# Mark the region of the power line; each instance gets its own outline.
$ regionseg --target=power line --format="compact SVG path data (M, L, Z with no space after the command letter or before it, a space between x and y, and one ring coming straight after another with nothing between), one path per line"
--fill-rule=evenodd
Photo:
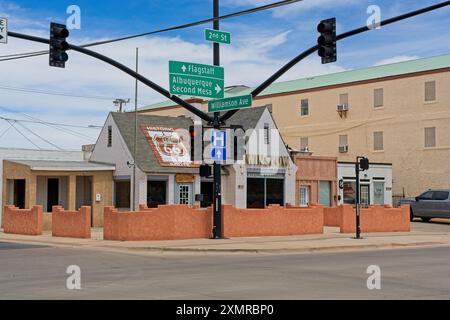
M0 85L0 90L5 90L21 92L36 94L59 96L77 98L90 99L106 101L112 101L117 98L102 96L77 95L68 93L54 91L44 90L40 90L27 88L13 87L8 86ZM145 102L145 104L151 104L151 102ZM133 101L135 100L133 99L129 99Z
M27 127L23 124L19 122L16 123L32 134L43 141L59 150L63 150L63 149L56 145L39 135L29 128Z
M284 0L261 6L237 12L225 15L220 16L216 18L211 18L176 26L153 31L138 34L104 41L99 41L79 46L81 47L88 47L95 46L117 42L160 33L187 28L208 23L227 19L244 15L275 8L303 1L304 0ZM0 56L0 62L38 56L48 54L48 50L43 51L37 51L31 52L6 55Z
M11 122L7 120L14 129L22 136L37 148L40 150L42 150L42 148L41 148L25 135L18 129L15 127L14 122L15 121L11 121Z
M0 134L0 138L4 136L12 127L12 125L7 121L9 123L9 127Z
M37 123L42 124L46 126L66 133L79 138L86 139L90 141L94 139L96 138L94 138L89 136L64 127L60 124L51 123L47 123L39 119L22 112L23 115L28 118L33 120Z
M86 126L67 124L51 122L44 121L26 114L21 112L20 113L22 114L33 120L26 120L9 118L0 116L0 119L7 120L17 121L33 123L42 124L44 124L56 126L70 127L86 129L100 129L103 127L101 126ZM7 110L6 108L0 107L1 108L5 110Z

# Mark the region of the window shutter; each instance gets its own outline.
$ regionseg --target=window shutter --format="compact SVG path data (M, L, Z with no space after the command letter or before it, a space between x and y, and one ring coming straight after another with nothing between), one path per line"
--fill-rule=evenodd
M377 151L384 150L383 141L383 132L374 132L374 150Z
M425 82L425 100L426 102L435 101L436 99L436 82L434 81L427 81L429 82Z
M436 145L436 128L434 127L427 127L429 128L425 128L425 147L435 147Z
M383 89L375 89L374 92L374 106L375 108L384 106L383 105Z
M339 104L342 105L346 104L347 105L348 105L348 101L349 101L347 92L346 94L340 94L339 100Z

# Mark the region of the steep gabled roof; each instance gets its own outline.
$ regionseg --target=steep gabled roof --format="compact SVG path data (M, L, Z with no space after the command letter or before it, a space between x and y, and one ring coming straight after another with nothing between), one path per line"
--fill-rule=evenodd
M197 173L198 169L194 168L178 167L171 167L161 166L148 141L144 133L141 128L142 125L147 126L157 126L173 128L182 128L188 130L193 123L192 119L187 117L175 117L163 116L147 115L137 114L138 123L137 138L137 155L135 161L138 167L143 171L149 173ZM122 113L112 112L111 114L126 144L129 151L133 156L134 144L134 130L135 118L134 113ZM233 115L227 122L227 124L240 125L246 130L256 126L266 107L258 107L256 108L249 108L240 110Z

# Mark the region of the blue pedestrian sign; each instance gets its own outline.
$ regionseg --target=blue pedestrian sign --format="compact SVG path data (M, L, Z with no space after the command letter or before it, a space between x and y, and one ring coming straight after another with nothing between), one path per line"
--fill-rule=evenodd
M226 132L224 131L218 130L214 130L212 131L211 142L212 147L211 150L211 159L214 161L226 161L227 157L226 146Z

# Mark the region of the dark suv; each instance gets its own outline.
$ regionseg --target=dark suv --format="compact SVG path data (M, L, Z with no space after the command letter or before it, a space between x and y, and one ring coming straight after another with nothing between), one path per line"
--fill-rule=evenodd
M410 204L411 210L411 221L416 217L420 217L424 222L428 222L433 218L450 218L450 189L432 189L424 192L418 196L413 199L409 199L405 198L400 200L400 204Z

